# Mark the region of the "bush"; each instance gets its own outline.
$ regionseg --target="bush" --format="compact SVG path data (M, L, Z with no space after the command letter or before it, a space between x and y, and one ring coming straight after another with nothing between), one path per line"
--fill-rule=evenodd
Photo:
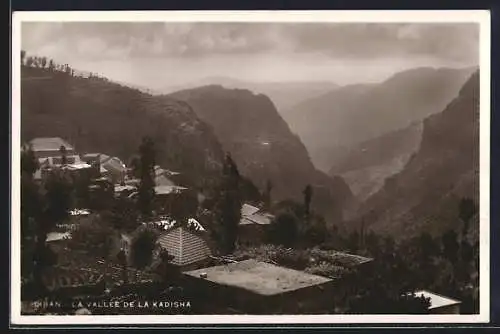
M143 229L139 231L133 238L131 246L131 256L132 262L135 267L139 269L143 269L151 264L153 259L153 252L156 247L157 233L150 229Z

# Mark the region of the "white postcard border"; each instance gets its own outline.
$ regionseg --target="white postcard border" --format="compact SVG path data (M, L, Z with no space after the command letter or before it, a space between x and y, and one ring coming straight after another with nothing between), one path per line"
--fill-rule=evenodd
M419 323L433 324L454 323L488 323L490 316L490 166L490 47L491 42L490 12L486 10L396 10L362 11L355 11L80 11L36 12L14 12L12 16L12 59L11 172L11 289L10 293L11 307L10 317L12 325L86 325L127 324L131 325L150 324L315 324ZM480 230L480 309L478 315L262 315L163 315L53 316L47 315L41 316L21 315L20 280L20 250L20 190L18 185L20 178L20 74L21 22L98 22L124 21L157 22L358 22L389 23L478 23L480 27Z

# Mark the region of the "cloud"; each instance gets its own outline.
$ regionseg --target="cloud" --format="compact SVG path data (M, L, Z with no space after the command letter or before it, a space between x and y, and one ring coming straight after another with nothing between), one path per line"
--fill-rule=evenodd
M108 59L130 57L140 58L157 57L188 57L197 58L218 55L240 55L273 53L290 54L323 54L336 59L365 59L415 57L424 57L446 61L477 63L479 46L478 37L480 28L475 24L457 23L427 24L338 23L334 24L320 23L171 23L121 22L73 22L59 23L42 22L38 23L22 23L22 47L28 51L36 52L49 51L55 53L48 56L70 56L91 59Z

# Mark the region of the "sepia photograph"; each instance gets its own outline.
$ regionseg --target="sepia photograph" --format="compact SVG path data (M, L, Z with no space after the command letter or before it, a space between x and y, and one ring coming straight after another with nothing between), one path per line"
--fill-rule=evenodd
M488 11L216 12L17 12L13 13L12 57L11 318L15 324L324 323L488 322L489 316L489 225L490 19Z

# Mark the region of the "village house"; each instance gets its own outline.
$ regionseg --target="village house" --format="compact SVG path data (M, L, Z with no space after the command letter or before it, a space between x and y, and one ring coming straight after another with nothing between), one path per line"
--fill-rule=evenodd
M61 168L67 171L74 176L85 174L89 170L91 166L82 161L72 146L64 140L58 137L50 137L48 138L35 138L29 142L30 145L39 164L39 169L36 171L34 176L36 180L42 180L52 168ZM61 152L61 147L65 148L66 163L63 167L63 158Z
M414 293L418 297L430 298L429 313L434 314L460 314L461 301L460 301L444 296L438 294L430 291L425 290L421 290Z
M238 243L242 245L248 245L257 244L265 242L269 228L274 218L274 216L261 210L261 209L246 203L243 203L241 210L241 217L238 228Z
M56 253L58 253L64 249L65 241L66 240L71 239L71 232L67 231L69 232L49 232L47 235L45 243L50 249Z
M195 229L188 226L177 226L166 231L160 235L158 239L159 249L167 251L169 255L173 256L171 263L176 266L182 271L195 269L204 267L210 260L212 254L207 237L204 229L197 231Z
M36 138L32 139L29 143L31 146L36 158L45 158L60 157L61 155L60 151L61 147L65 147L66 155L69 157L75 156L77 155L73 147L66 141L61 138L57 137L45 137L41 138Z
M173 220L166 218L155 221L144 223L141 225L161 231L156 242L158 246L153 253L153 262L158 260L161 251L164 250L174 257L171 263L176 266L181 270L190 270L196 268L202 267L209 261L212 254L206 230L198 221L192 218L188 219L186 225L179 225ZM119 240L114 244L113 257L121 250L123 250L129 263L130 263L131 248L135 231L129 234L122 233Z
M82 160L92 165L96 166L99 170L100 176L108 178L113 184L122 184L125 180L127 172L127 168L123 161L116 157L111 156L101 153L88 153L83 155Z
M169 186L178 185L180 180L179 179L180 173L178 172L171 171L167 169L165 169L158 165L157 164L154 168L154 172L155 184L158 185L167 185Z
M207 310L216 310L221 313L229 310L233 313L252 314L301 314L326 312L333 307L332 297L334 292L335 280L328 278L250 259L243 261L189 271L184 273L186 288L196 300L207 304Z

